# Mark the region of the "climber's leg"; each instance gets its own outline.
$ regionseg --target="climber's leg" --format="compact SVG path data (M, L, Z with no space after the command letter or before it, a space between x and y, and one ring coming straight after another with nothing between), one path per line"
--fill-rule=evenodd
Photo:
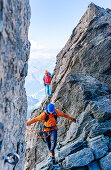
M55 155L54 150L56 146L57 142L57 129L56 129L52 131L51 130L50 136L51 144L50 151L50 155L54 164L55 164Z
M51 147L50 136L50 134L47 138L46 136L48 135L47 132L44 132L45 141L46 141L49 151Z
M51 130L50 139L51 145L50 150L50 154L51 152L53 157L54 155L54 150L56 146L57 142L57 129L56 129L52 131Z
M47 95L49 95L49 85L46 85Z
M51 95L52 94L51 89L51 84L49 84L49 95Z

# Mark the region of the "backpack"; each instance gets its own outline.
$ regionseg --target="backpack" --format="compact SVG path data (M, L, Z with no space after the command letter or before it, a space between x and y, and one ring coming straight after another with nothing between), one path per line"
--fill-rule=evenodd
M49 114L47 110L45 112L46 116L45 121L46 123L49 119L48 113ZM57 115L58 114L54 113L54 117L57 122Z
M50 83L51 85L51 78L48 74L48 76L45 76L44 79L45 84L49 85Z
M44 136L43 131L43 130L45 127L43 124L43 122L40 122L39 127L41 132L39 132L39 134L42 138ZM46 117L44 122L47 122L49 118L48 114L50 114L47 109L46 107L45 111ZM57 115L58 114L54 113L54 117L57 122ZM45 139L43 138L42 139L45 143ZM52 128L52 127L51 126L51 128Z

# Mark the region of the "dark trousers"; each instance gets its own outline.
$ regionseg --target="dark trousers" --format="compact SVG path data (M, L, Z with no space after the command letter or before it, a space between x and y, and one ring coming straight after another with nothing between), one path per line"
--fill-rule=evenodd
M47 144L49 151L53 153L54 155L54 150L56 146L57 142L57 129L50 131L50 134L47 138L46 136L48 135L47 132L44 132L44 137L46 137L45 140Z

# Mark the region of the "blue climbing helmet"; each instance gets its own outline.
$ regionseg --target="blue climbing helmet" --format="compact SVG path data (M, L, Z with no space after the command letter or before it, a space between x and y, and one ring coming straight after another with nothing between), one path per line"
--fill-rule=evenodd
M48 112L51 112L56 113L55 110L54 104L50 103L49 104L47 108Z
M50 103L49 104L45 109L45 112L46 116L45 121L46 123L49 119L49 115L50 113L48 112L53 112L55 120L57 121L57 117L55 109L54 104Z

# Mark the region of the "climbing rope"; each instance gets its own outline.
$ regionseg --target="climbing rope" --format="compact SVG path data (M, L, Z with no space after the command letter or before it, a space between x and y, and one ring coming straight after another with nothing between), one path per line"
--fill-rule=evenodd
M43 131L39 131L26 129L29 133L35 137L40 138L46 138L51 134L49 133L50 131L44 131L47 132L47 136L46 137L42 137L35 135L30 131L32 131L40 133L41 132L45 132ZM59 129L68 125L74 122L75 121L71 121L71 122L59 127L52 129L51 130L51 131L56 129Z
M63 107L61 103L57 100L57 101L61 107L65 110L68 115L70 116L70 113Z
M47 132L48 135L45 137L41 137L33 134L31 131L37 132L41 133L39 132L45 132L43 131L39 131L26 129L29 133L35 137L40 138L47 138L50 134Z
M46 138L51 134L49 132L51 131L46 131L47 132L47 136L45 137L41 137L33 134L31 131L40 133L41 132L43 133L44 131L39 131L26 129L29 133L35 137L40 138ZM68 125L74 122L75 121L71 121L71 122L59 127L52 129L50 130L59 129ZM63 107L59 101L57 99L57 101L62 108L66 111L66 114L67 112L69 116L70 115L67 110Z

